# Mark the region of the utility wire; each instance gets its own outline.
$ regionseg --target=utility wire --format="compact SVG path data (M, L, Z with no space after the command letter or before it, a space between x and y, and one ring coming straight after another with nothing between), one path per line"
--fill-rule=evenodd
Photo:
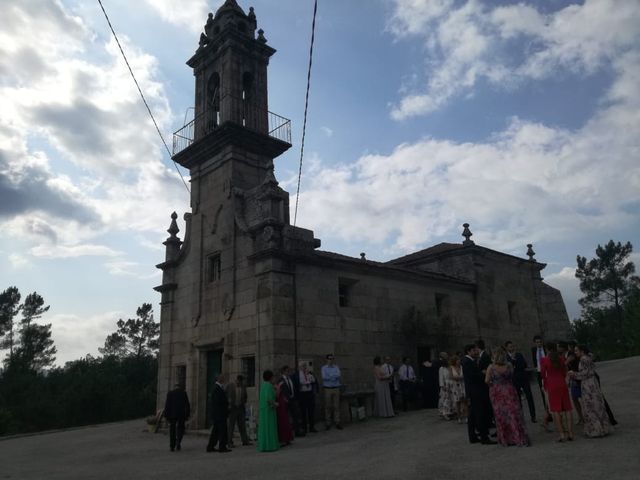
M302 134L299 168L294 217L293 227L297 226L296 225L301 181L303 161L305 137L306 133L306 128L310 87L313 53L315 37L315 30L318 0L315 0L314 5L312 25L309 59L307 82L304 114Z
M144 95L134 74L123 49L120 43L115 31L107 14L101 0L97 0L100 6L111 31L133 80L144 104L149 114L159 136L169 156L172 160L181 179L186 189L190 194L190 190L181 172L177 163L172 158L171 152L163 136L153 115Z

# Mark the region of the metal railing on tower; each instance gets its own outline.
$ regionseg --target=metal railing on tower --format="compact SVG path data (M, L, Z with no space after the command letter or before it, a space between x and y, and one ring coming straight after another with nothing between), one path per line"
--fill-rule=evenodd
M231 122L256 132L265 134L280 141L291 144L291 120L264 109L244 99L226 94L218 103L219 107L211 107L197 115L196 117L173 134L173 152L174 156L194 143L208 135L227 122Z

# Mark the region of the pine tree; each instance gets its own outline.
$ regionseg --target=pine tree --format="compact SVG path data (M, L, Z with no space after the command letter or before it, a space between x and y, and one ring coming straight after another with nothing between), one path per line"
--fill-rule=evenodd
M123 335L118 332L115 332L109 335L108 335L105 341L104 347L98 348L99 353L105 356L125 357L127 354L126 343L126 339Z
M156 354L159 347L159 336L160 328L159 324L154 321L152 305L144 302L136 311L137 318L124 320L119 319L117 323L117 331L107 336L104 347L98 350L104 355L112 355L120 357L133 357L137 359L146 356L151 356Z
M57 350L51 337L51 324L40 325L33 322L39 318L51 308L45 305L44 299L37 292L33 292L26 297L24 302L21 307L22 311L22 317L20 323L20 341L19 345L15 350L14 361L16 361L24 368L34 371L38 371L53 364Z
M634 249L629 241L624 245L611 240L604 246L598 245L596 249L596 257L588 261L585 257L577 256L577 267L575 275L580 281L580 289L584 295L579 301L580 305L587 310L593 308L614 307L619 329L623 323L623 303L634 286L638 285L640 279L633 275L635 271L635 265L627 259Z
M14 319L23 307L20 305L21 295L17 287L12 286L0 293L0 348L5 349L9 349L9 359L13 358L14 346Z

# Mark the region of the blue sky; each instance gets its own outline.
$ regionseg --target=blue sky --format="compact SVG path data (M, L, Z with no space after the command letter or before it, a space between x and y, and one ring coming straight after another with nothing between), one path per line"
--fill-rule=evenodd
M461 242L461 223L470 222L476 243L523 257L531 241L539 261L547 263L545 279L562 290L571 317L578 316L577 285L573 275L576 254L592 256L596 245L612 239L640 245L640 3L634 0L563 1L399 0L320 0L298 225L314 230L324 249L383 261L442 241ZM154 265L163 260L163 242L173 210L181 216L189 207L189 197L146 114L96 1L11 0L0 3L0 229L0 289L16 284L24 294L37 290L52 307L42 322L52 322L60 363L97 351L118 318L132 316L140 303L160 300L152 288L161 282ZM103 1L167 142L182 124L187 110L193 103L193 75L185 63L194 51L208 11L215 10L221 1L187 0ZM294 148L276 160L276 175L285 189L295 196L313 1L309 0L239 1L246 10L252 4L270 45L278 50L269 65L270 110L293 120Z

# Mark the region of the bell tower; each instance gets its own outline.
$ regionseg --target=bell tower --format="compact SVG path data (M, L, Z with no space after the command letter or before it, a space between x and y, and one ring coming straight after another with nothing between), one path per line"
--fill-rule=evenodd
M221 370L255 376L251 372L275 358L274 334L275 324L283 320L292 325L294 308L291 295L292 269L289 259L297 251L311 251L319 245L312 232L291 226L289 218L289 194L279 186L274 174L273 160L291 147L291 127L288 119L268 111L267 68L275 49L269 46L262 30L258 30L254 8L245 13L235 0L228 0L214 13L209 13L196 52L187 62L195 77L194 119L173 134L173 159L189 171L191 186L191 209L184 216L186 230L181 240L175 212L171 217L165 260L157 266L162 272L162 284L154 288L161 294L158 405L175 382L185 383L193 408L194 424L203 429L210 421L209 399L216 376ZM274 313L274 304L288 305L285 313Z
M187 63L193 70L195 78L194 120L174 134L173 159L192 172L216 153L231 145L239 146L243 149L262 157L254 166L266 168L272 159L280 155L291 146L290 120L268 111L267 69L270 57L277 51L268 45L263 30L257 30L257 20L252 6L247 15L235 0L228 0L214 13L209 13L197 50Z

